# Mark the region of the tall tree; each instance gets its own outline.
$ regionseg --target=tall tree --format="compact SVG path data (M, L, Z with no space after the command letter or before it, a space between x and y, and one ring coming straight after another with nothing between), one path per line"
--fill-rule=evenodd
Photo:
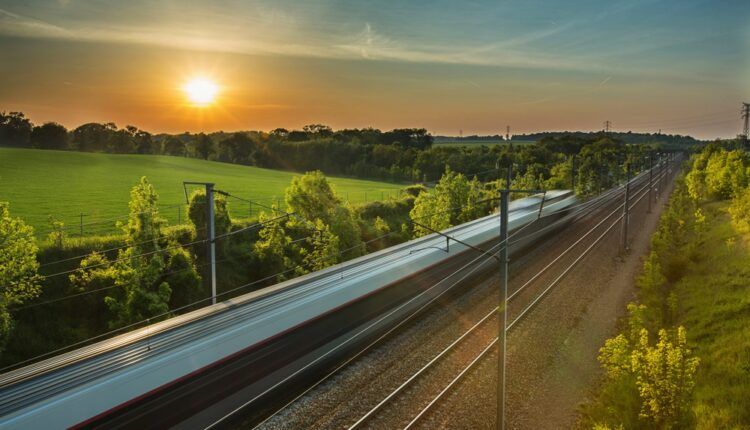
M208 160L211 155L215 153L214 143L212 139L204 133L197 134L195 141L195 151L198 156L203 159Z
M164 143L164 148L163 150L166 155L180 156L184 156L186 153L186 146L184 142L178 138L170 135Z
M74 148L81 151L92 152L105 152L108 148L109 143L116 128L112 123L105 124L97 123L88 123L80 126L73 130L71 135Z
M66 128L58 123L49 122L39 126L34 127L30 136L31 143L33 147L41 149L66 149L68 142L68 132Z
M135 148L134 137L132 133L132 129L122 129L118 130L113 130L110 134L107 149L108 152L118 154L127 154L135 152Z
M259 145L246 133L238 132L233 134L219 142L219 148L220 158L223 161L230 161L235 163L251 165L256 164L256 154L259 149Z
M38 249L34 237L32 228L24 223L21 219L11 217L8 203L0 201L0 352L2 352L13 324L9 306L18 305L37 297L41 291L39 283L41 279L38 273L39 264L36 257Z
M151 134L147 131L141 130L134 126L128 125L125 129L130 136L133 143L134 152L140 154L152 154L157 153Z
M0 112L0 146L26 147L30 147L30 136L32 129L32 125L22 112Z
M288 210L300 216L313 225L317 225L318 220L330 228L331 234L337 237L340 251L347 250L347 257L357 256L364 253L364 246L361 237L359 227L355 213L349 206L344 204L336 194L325 176L319 171L313 171L301 176L294 176L291 185L285 190L285 200Z
M157 316L164 317L173 305L185 305L184 301L201 296L201 279L196 270L192 256L177 245L175 240L165 236L163 230L166 221L158 215L158 195L144 176L131 191L130 214L127 223L122 226L127 247L119 251L117 259L110 264L103 256L96 257L97 264L93 265L86 261L82 262L81 269L71 276L71 283L85 290L93 290L97 285L108 284L117 288L109 289L104 301L112 316L110 327L119 327Z
M488 192L476 178L470 180L462 174L454 172L447 168L437 185L432 191L420 193L415 200L413 208L410 212L410 218L414 221L429 228L415 224L414 229L415 236L420 236L431 233L433 229L439 231L453 225L472 220L489 213L493 205L484 201Z

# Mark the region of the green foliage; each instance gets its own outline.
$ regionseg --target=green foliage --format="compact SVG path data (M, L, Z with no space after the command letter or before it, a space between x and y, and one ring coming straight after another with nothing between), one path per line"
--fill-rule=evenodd
M711 199L728 199L743 191L748 186L749 180L750 157L742 150L728 150L721 147L709 146L702 152L694 157L692 168L686 178L689 194L694 200Z
M9 204L5 202L0 202L0 289L0 341L0 352L2 352L13 324L9 307L23 303L38 296L41 292L40 279L38 272L39 266L36 255L38 249L35 241L32 228L28 226L19 218L12 217L10 213Z
M738 231L742 233L750 233L750 188L746 188L744 191L736 193L735 197L732 200L728 210L731 216L733 224Z
M18 147L30 147L30 137L32 130L32 125L29 119L21 112L8 112L0 111L0 145Z
M653 347L649 342L648 330L644 328L636 330L638 323L633 321L631 312L631 331L629 336L622 334L607 340L601 349L598 358L606 372L609 387L617 387L620 398L625 397L631 401L616 401L610 421L627 423L629 427L667 429L684 427L691 419L690 402L699 360L691 355L691 351L687 346L685 327L678 327L672 337L663 329L659 330L658 341ZM636 397L640 406L637 413L637 420L633 416L633 401ZM643 310L632 305L631 311Z
M410 217L414 222L414 236L419 237L430 233L434 230L440 231L453 225L472 220L489 213L492 204L483 201L488 196L482 184L476 179L469 180L462 174L454 172L447 168L445 173L433 190L419 194L414 203L414 207L410 212Z
M163 143L163 153L167 155L178 156L185 156L187 152L187 146L182 140L177 137L171 136Z
M643 328L637 348L634 348L631 358L632 369L636 377L636 384L643 403L639 416L648 421L655 427L666 429L683 427L689 419L689 406L691 394L695 383L695 374L700 359L691 356L691 352L687 345L685 329L680 326L671 340L665 329L659 331L657 345L649 346L648 331Z
M166 266L162 274L164 282L170 286L171 292L169 299L169 309L176 309L196 302L206 297L203 290L200 287L202 281L194 261L194 257L186 249L177 247L168 251Z
M254 265L261 269L264 277L283 272L294 266L294 262L291 260L289 246L291 239L287 234L281 222L268 222L274 215L262 213L259 219L259 223L265 223L263 227L260 231L258 240L253 244L253 254L258 263ZM277 281L281 281L290 276L281 275Z
M199 157L205 160L208 160L210 156L214 154L215 150L214 143L210 137L203 133L199 133L196 137L194 145L194 150L196 154Z
M68 144L68 130L63 126L53 122L49 122L39 126L34 127L30 135L30 140L31 144L34 148L45 149L66 149Z
M546 176L536 167L525 170L525 174L516 176L511 183L511 189L530 190L543 190L546 182L544 178ZM523 198L528 196L528 193L511 193L511 199Z
M51 215L48 218L50 226L50 231L47 238L50 243L59 248L63 248L66 234L65 233L64 223Z
M448 197L444 194L434 191L420 194L415 201L414 207L410 212L410 218L416 222L429 228L426 228L415 224L414 229L414 236L417 237L429 234L433 231L441 231L451 226L451 216Z
M662 326L670 320L666 306L666 301L670 291L670 285L664 275L659 256L655 251L652 251L645 260L642 272L638 278L636 283L641 293L641 299L649 309L656 313L653 316L656 326Z
M427 187L421 184L417 184L415 185L411 185L403 189L404 193L416 197L422 193L428 191Z
M571 159L553 165L550 171L550 177L543 183L543 189L549 190L564 189L570 189L572 182L572 157Z
M576 191L582 195L591 195L612 187L623 179L625 175L623 163L626 157L627 148L623 143L606 137L602 138L589 145L583 147L578 157L577 170Z
M339 262L343 258L339 254L340 250L339 237L332 233L331 228L318 218L313 225L314 233L306 239L309 247L303 254L303 261L306 267L311 271L317 271Z
M285 200L287 208L291 211L307 220L324 219L328 220L331 208L336 207L342 204L341 200L336 196L327 178L319 171L313 171L301 176L294 177L290 185L285 192Z
M131 191L130 214L127 223L122 226L127 247L118 252L117 259L110 263L101 255L95 254L81 263L81 268L70 278L72 284L85 291L91 291L100 288L100 284L110 284L113 288L109 289L104 301L112 316L108 326L113 328L123 326L167 313L170 309L170 305L184 305L183 301L197 298L200 291L200 278L197 273L191 257L185 250L168 241L164 242L162 229L166 221L159 216L158 207L158 197L153 186L143 177ZM176 283L170 287L169 279ZM173 291L180 290L173 298ZM92 260L98 264L92 265Z
M83 318L90 327L107 327L109 321L102 307L110 289L121 287L117 284L118 276L117 269L109 262L105 255L95 251L82 260L78 269L69 276L70 284L66 294L81 294L81 310L77 316Z
M414 206L415 198L407 194L405 197L383 201L378 201L355 206L356 215L359 220L362 239L369 243L368 250L374 251L403 242L411 238L411 232L408 227L409 219L409 213ZM374 239L386 235L388 236L376 241L370 242ZM406 231L402 230L402 226L406 226Z
M204 189L197 189L190 195L188 207L188 216L196 232L197 238L200 240L207 238L208 233L207 228L208 222L207 217L206 194ZM214 193L214 221L215 235L218 236L228 233L231 228L231 220L226 199L223 195Z
M390 232L391 230L389 224L381 218L377 216L374 222L374 228L378 236L381 236L386 234Z
M747 341L750 335L750 297L747 293L750 282L750 251L747 231L739 227L730 209L744 198L741 193L731 202L705 201L707 188L691 170L684 183L679 181L652 241L652 252L644 263L644 270L638 281L640 305L630 305L627 330L607 342L598 356L608 375L591 402L584 406L584 424L621 425L625 428L692 428L705 429L750 427L750 411L745 400L750 398L750 348ZM710 157L724 157L729 153L715 145L693 158L693 169L706 171ZM648 333L658 333L655 344L651 344Z
M358 222L354 211L349 206L344 204L334 191L326 177L319 171L314 171L294 178L285 193L285 200L287 208L297 216L302 218L313 225L318 225L319 221L329 228L331 233L339 239L337 245L340 251L346 250L348 258L355 257L363 254L365 250L361 238Z

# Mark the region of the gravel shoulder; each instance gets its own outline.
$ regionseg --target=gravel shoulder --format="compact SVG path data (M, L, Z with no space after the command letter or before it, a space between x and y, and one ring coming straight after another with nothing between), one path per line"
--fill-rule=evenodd
M577 419L577 409L601 374L596 358L601 345L616 332L618 321L626 313L626 304L635 298L634 281L642 266L642 257L649 251L651 235L657 227L659 216L668 198L662 196L655 204L651 213L647 215L645 201L634 210L631 219L630 251L623 255L617 252L622 230L616 229L581 262L579 266L542 301L531 317L524 320L508 335L506 423L508 429L557 429L574 427ZM496 388L496 354L493 354L466 379L431 421L425 421L423 428L455 428L466 429L495 428Z

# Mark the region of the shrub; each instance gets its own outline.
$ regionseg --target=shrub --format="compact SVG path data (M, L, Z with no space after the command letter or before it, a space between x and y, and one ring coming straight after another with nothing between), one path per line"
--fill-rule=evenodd
M739 232L746 233L750 232L750 188L746 188L744 191L737 193L732 200L728 210L731 216L733 225Z
M695 374L700 359L692 356L691 352L686 343L685 328L679 327L671 338L666 330L660 329L657 344L651 347L647 329L641 327L637 341L622 334L607 340L601 349L598 358L613 386L619 387L621 394L636 389L640 405L638 416L641 421L649 427L667 429L682 427L690 418L689 403L695 383Z
M641 331L641 337L637 346L632 353L632 369L636 377L636 382L642 402L640 416L661 428L675 428L686 422L689 414L689 403L692 390L695 384L695 374L699 361L698 357L691 357L691 351L687 347L684 327L678 327L672 340L665 329L659 330L658 341L655 346L649 346L648 333L645 329Z
M38 274L39 264L36 257L38 249L34 238L33 229L18 218L11 217L8 203L0 202L0 285L2 289L0 296L0 351L1 353L12 327L12 318L7 307L21 304L38 296L42 290L39 284L41 279Z

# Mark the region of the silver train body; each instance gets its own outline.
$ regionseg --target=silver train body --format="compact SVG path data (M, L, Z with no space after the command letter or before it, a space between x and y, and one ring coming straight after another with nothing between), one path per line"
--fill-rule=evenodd
M259 399L301 379L317 377L405 317L461 280L453 272L481 256L477 251L439 235L433 234L213 305L0 375L0 427L11 429L79 427L124 427L205 426L250 399ZM537 226L518 235L525 239L512 242L511 253L536 242L577 215L576 197L570 191L552 191L511 202L508 225L511 232L537 219ZM446 234L472 245L489 248L499 237L499 216L495 214L445 230ZM478 265L489 271L498 264L484 257Z

